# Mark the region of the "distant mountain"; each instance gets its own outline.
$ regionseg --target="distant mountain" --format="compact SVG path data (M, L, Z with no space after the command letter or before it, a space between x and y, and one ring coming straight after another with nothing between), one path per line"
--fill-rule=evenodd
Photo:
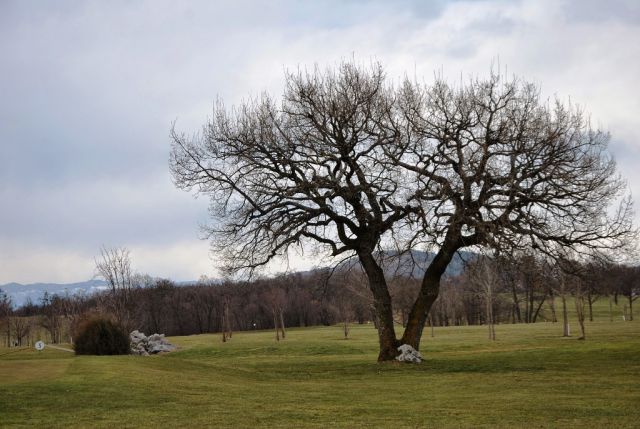
M24 304L29 298L34 303L38 304L46 291L49 295L63 295L67 294L72 295L79 293L91 294L106 289L107 285L105 281L95 279L89 281L65 284L49 283L37 283L29 284L9 283L4 285L0 285L0 289L11 297L13 305L18 307Z
M417 250L413 250L399 255L394 251L384 251L376 256L382 266L386 275L390 277L397 276L407 276L415 278L422 278L427 268L435 257L435 253ZM445 272L445 276L456 276L463 272L465 264L472 261L477 257L477 253L466 251L460 251L455 254ZM358 258L355 257L343 263L345 269L359 265Z
M410 275L415 278L422 278L427 268L435 257L435 252L430 252L418 251L414 250L407 254L401 256L399 260L393 267L389 267L388 270L392 268L396 269L398 273L405 275ZM478 257L477 253L466 251L459 251L454 255L445 272L445 276L453 276L460 275L464 270L465 265Z

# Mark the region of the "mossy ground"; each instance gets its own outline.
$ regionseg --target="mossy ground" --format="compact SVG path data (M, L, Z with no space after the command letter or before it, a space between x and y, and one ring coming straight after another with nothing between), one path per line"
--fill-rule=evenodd
M222 343L218 334L169 338L181 348L178 352L153 357L121 356L78 356L49 348L44 351L0 349L0 427L324 427L438 427L640 427L640 322L609 321L603 314L587 326L587 341L561 337L562 327L559 323L546 323L496 326L497 341L490 343L484 326L436 328L433 339L426 328L422 348L424 364L376 363L376 335L372 325L353 326L350 339L343 340L338 326L288 330L286 340L276 343L271 332L236 332L230 342Z

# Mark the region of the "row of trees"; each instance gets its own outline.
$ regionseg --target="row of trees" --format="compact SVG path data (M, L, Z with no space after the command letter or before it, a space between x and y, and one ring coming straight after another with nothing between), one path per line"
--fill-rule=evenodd
M29 303L14 311L7 296L0 294L0 318L6 344L21 345L35 329L45 330L52 342L72 342L80 321L95 313L110 315L129 330L138 329L144 332L182 335L221 332L224 340L230 339L233 331L274 329L275 339L285 338L287 327L340 324L346 338L351 323L379 323L364 273L357 266L346 270L322 270L243 282L218 282L204 278L192 285L179 286L168 280L154 280L147 276L133 275L128 283L94 295L46 296L37 304ZM487 324L490 338L495 339L494 324L511 323L534 323L541 320L567 323L567 297L572 296L579 321L593 320L593 305L597 300L609 299L609 318L622 317L633 320L633 304L640 294L640 268L621 265L586 264L569 273L532 256L516 258L491 259L479 257L469 262L460 274L445 277L440 294L430 312L428 323L432 326L468 325ZM420 289L420 279L398 275L388 280L394 304L393 318L396 325L407 326L412 303ZM623 309L623 314L614 314L614 303ZM118 249L121 256L129 253Z

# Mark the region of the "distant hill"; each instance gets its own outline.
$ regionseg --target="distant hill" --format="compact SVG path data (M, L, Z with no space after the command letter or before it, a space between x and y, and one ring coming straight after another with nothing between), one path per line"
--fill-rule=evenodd
M415 250L403 255L395 262L387 266L387 273L397 272L399 274L416 278L422 278L427 268L435 257L435 253ZM456 276L463 272L465 264L472 261L477 258L477 254L469 251L460 251L455 254L445 272L445 276Z
M435 253L416 250L410 252L404 253L398 256L397 252L391 251L384 251L376 257L382 265L386 275L392 277L396 275L417 278L422 278L427 268L435 257ZM477 257L477 253L466 251L459 251L454 256L445 273L446 276L456 276L463 272L465 264L472 261ZM345 269L359 265L358 258L355 257L343 263Z
M29 284L9 283L4 285L0 285L0 289L11 297L13 305L17 307L23 305L29 298L34 303L39 303L45 292L51 295L63 295L67 294L72 295L79 293L91 294L106 289L107 285L105 281L94 279L83 282L65 284L49 283L37 283Z

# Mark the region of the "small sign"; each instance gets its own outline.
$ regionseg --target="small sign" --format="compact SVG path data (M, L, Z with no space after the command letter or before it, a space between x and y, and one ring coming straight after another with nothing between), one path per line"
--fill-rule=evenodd
M41 351L45 348L45 343L42 341L37 341L35 344L35 346L36 350Z

